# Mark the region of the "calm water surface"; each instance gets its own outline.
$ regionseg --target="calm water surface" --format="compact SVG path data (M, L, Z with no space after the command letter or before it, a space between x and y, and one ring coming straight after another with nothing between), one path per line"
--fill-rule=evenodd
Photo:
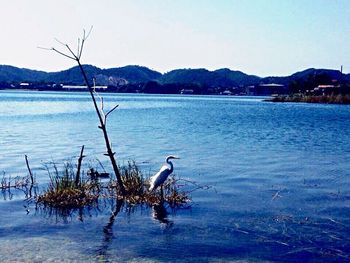
M197 190L192 196L194 202L191 208L173 211L165 206L168 216L164 220L153 215L161 212L145 207L123 208L116 218L110 218L115 205L111 203L105 204L105 209L92 209L74 213L65 217L30 206L28 215L21 194L10 195L4 192L0 205L0 253L2 261L119 261L231 261L238 260L261 261L350 261L350 106L305 104L276 104L265 102L260 98L245 97L132 95L120 94L104 94L106 108L112 108L116 103L120 105L110 118L108 124L111 140L121 163L131 159L136 160L147 175L156 172L168 154L180 155L181 159L174 162L176 175L213 187L208 190ZM81 145L85 144L87 159L93 161L96 157L109 169L107 159L103 156L104 145L91 102L86 93L30 93L1 91L0 96L0 170L14 176L27 174L23 155L28 154L33 169L41 186L48 182L47 173L42 169L44 164L51 161L59 163L70 158L77 159Z

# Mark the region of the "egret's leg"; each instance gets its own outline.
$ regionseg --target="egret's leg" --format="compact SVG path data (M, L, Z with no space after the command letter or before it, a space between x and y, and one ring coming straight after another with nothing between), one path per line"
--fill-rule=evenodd
M163 203L164 199L164 194L163 189L163 185L161 185L161 200Z

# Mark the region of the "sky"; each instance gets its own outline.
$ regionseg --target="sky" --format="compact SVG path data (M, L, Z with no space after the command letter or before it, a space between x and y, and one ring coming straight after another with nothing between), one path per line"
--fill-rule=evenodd
M75 47L84 30L93 26L92 32L86 43L81 63L94 65L102 68L108 68L129 65L141 65L164 73L177 68L206 68L210 70L228 68L259 76L285 76L311 67L320 68L339 69L343 64L343 72L350 73L350 0L344 0L167 0L10 0L0 0L1 7L0 24L1 29L0 54L0 64L47 71L60 71L75 66L74 62L55 53L37 48L42 47L64 48L54 38Z

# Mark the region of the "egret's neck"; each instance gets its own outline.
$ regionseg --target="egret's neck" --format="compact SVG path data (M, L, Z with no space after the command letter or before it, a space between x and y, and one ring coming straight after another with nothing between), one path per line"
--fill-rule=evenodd
M172 162L167 159L166 161L170 166L170 173L174 172L173 171L173 166Z

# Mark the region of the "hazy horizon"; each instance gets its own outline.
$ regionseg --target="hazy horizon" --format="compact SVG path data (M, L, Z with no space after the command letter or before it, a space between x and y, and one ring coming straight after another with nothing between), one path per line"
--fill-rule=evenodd
M298 0L272 1L208 1L164 1L156 0L131 2L106 0L102 1L83 0L69 1L49 1L38 0L32 1L14 0L10 2L4 2L1 19L3 40L0 44L1 64L50 72L61 71L75 66L74 62L53 53L36 48L60 46L53 38L57 38L74 46L83 29L95 28L86 44L82 62L102 68L122 67L128 65L140 65L164 73L174 69L189 68L205 68L209 70L228 68L263 77L268 76L286 76L310 68L322 68L339 70L342 64L344 73L350 72L350 66L345 63L350 60L350 55L345 45L350 39L350 2L344 0L334 1L320 0L307 2Z

